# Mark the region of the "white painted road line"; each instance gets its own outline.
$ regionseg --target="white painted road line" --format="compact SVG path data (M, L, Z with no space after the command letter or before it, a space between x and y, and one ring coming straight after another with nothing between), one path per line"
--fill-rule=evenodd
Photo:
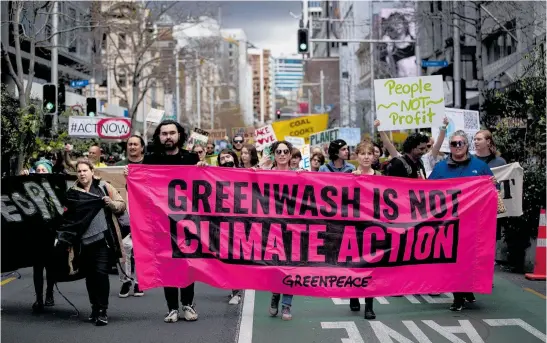
M252 343L253 333L253 321L255 301L255 290L245 290L243 299L244 299L242 314L242 317L240 322L239 333L237 343Z

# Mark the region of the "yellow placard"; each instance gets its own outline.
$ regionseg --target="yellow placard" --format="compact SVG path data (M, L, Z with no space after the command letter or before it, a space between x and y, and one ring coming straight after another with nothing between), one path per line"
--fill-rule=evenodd
M317 114L319 115L304 116L293 119L274 122L271 124L277 137L286 137L284 136L300 137L304 138L306 144L309 144L309 136L316 133L327 130L328 124L328 114Z

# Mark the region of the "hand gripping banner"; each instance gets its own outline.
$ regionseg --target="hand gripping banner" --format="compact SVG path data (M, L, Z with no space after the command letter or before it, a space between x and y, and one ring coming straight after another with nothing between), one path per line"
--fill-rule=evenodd
M366 297L465 291L483 293L491 293L494 266L497 193L489 177L472 177L437 181L327 173L263 171L208 167L129 165L128 189L132 232L139 284L143 290L159 287L184 287L195 281L226 289L250 289L319 297Z

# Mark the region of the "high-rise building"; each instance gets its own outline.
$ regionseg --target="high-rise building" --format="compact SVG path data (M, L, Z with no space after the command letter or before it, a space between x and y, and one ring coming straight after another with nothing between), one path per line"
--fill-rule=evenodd
M303 59L298 55L293 55L286 57L280 57L275 59L274 75L275 79L275 89L276 95L280 95L286 99L288 103L292 102L296 102L299 88L300 89L304 75Z
M270 77L272 70L270 70L270 60L271 54L270 50L253 48L248 50L252 67L253 83L253 109L255 116L255 122L260 123L269 121L274 119L272 107L274 107L275 102L271 102L272 96L271 98L272 87Z

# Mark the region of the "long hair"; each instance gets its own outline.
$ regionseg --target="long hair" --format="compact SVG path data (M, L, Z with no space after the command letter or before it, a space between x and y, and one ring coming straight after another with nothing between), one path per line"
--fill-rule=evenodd
M272 144L270 150L273 155L274 153L274 160L272 166L272 167L276 167L277 165L277 163L275 159L275 152L277 149L279 145L284 144L286 145L289 151L289 154L292 154L293 146L292 144L284 140L280 140L282 141L277 141Z
M497 149L497 147L493 138L491 131L487 130L480 130L474 135L482 134L484 138L488 143L489 141L489 149L490 153L495 155L499 157L501 154Z
M246 149L250 156L250 162L251 166L255 166L259 164L259 160L258 153L255 146L252 144L244 144L242 149L244 148ZM243 166L243 162L241 161L242 166Z
M233 150L229 149L223 149L217 156L217 164L220 168L221 165L220 160L221 155L226 154L228 154L232 156L234 161L234 166L235 168L239 168L240 166L240 162L237 155Z
M160 134L162 126L171 125L175 125L179 134L179 139L177 143L177 148L182 149L187 139L187 135L183 127L177 122L173 120L164 120L157 126L153 135L154 150L159 153L159 149L162 145L160 139Z

